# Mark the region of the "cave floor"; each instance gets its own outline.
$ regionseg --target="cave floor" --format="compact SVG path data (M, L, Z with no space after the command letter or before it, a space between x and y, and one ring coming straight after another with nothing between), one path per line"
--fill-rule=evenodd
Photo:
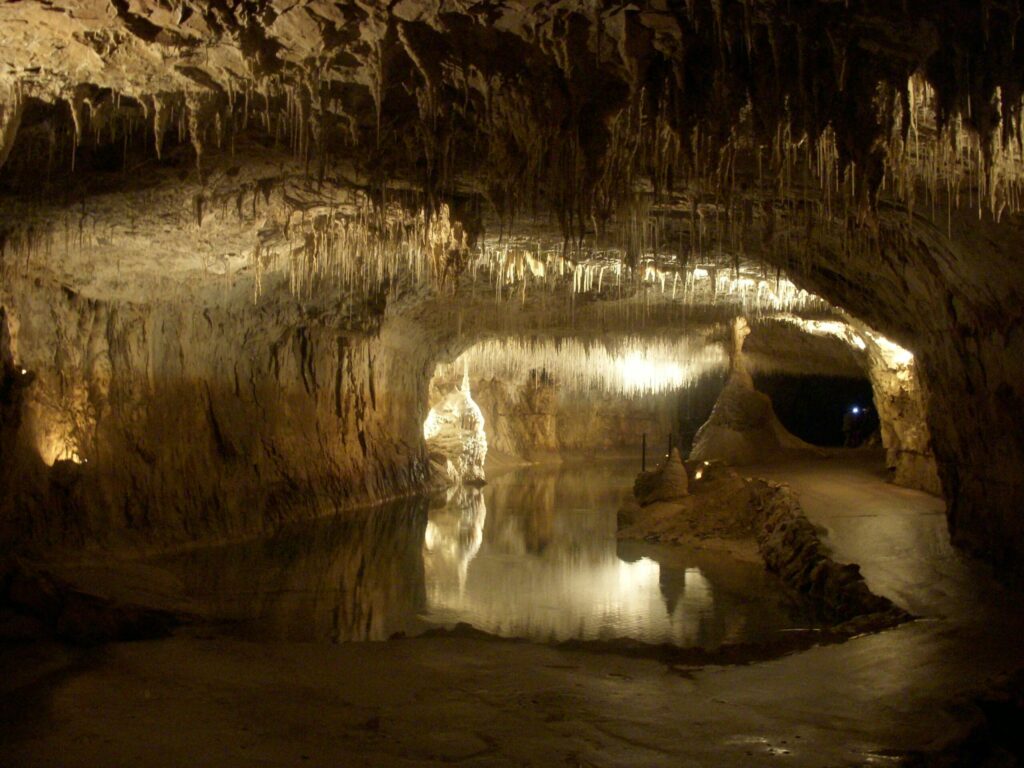
M425 765L738 766L783 764L819 767L895 763L901 751L935 748L965 729L971 710L955 702L986 686L993 676L1024 665L1024 611L987 574L950 548L938 499L884 484L874 453L840 452L831 458L779 463L748 472L792 483L838 558L858 561L870 586L923 618L894 629L752 665L672 669L659 662L555 648L538 644L457 637L439 637L337 645L239 640L193 626L166 640L76 650L58 646L28 646L6 650L0 662L0 764L7 766L80 766Z

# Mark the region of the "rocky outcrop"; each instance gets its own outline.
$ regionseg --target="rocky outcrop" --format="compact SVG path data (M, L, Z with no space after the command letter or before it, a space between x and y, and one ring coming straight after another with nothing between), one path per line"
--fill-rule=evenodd
M693 466L692 495L657 495L656 473L642 473L635 478L634 495L638 503L628 502L618 512L618 537L714 549L736 559L762 562L767 570L777 575L831 631L843 636L892 626L911 618L889 600L870 591L857 565L834 562L814 527L801 510L798 498L787 485L742 477L727 466L698 464Z
M927 398L922 386L917 364L906 352L883 340L866 335L868 348L868 370L874 395L874 401L879 417L882 443L886 451L886 463L891 481L898 485L940 495L942 490L927 424Z
M687 496L689 492L688 474L677 448L673 448L670 454L662 464L653 471L640 473L634 483L633 494L640 505L645 506L658 502L674 501L679 500Z
M886 598L874 594L867 586L856 564L838 564L831 558L813 526L803 513L796 495L785 485L758 480L751 485L751 503L756 513L754 530L761 555L768 570L776 574L792 589L808 598L824 619L833 624L843 624L856 621L851 630L861 627L883 628L906 620L910 617Z
M840 238L819 231L814 239L829 268L786 260L798 277L814 291L850 308L858 318L911 352L924 391L926 423L947 509L948 526L954 543L1007 569L1019 569L1024 546L1024 479L1019 468L1024 465L1024 388L1024 286L1014 255L1019 249L1018 233L1012 228L961 210L939 207L935 214L942 227L922 217L887 213L880 218L878 236L844 244Z
M784 449L814 449L787 431L776 417L770 398L756 390L743 352L744 343L751 330L745 318L736 318L732 324L732 343L730 375L707 421L696 434L689 459L705 461L720 460L733 465L749 464L769 459Z

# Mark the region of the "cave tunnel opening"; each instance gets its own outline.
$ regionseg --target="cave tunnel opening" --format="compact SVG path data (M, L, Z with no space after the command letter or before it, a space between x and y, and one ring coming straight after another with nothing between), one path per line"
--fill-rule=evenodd
M726 378L724 350L718 340L676 337L512 337L485 340L468 346L454 361L438 363L429 385L429 414L424 426L430 453L452 455L452 449L442 449L441 423L460 421L456 414L471 408L480 414L470 419L482 429L488 464L496 468L524 462L571 461L597 455L633 457L639 465L645 444L648 461L656 461L671 445L686 454L698 429L707 419Z
M825 447L856 447L873 441L879 426L878 414L874 404L872 385L867 379L834 376L761 373L753 375L756 389L769 396L777 417L793 435L813 445Z

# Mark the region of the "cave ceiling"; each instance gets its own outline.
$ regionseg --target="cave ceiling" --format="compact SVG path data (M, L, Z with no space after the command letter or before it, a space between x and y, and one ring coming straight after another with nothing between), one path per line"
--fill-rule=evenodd
M1020 106L1024 75L1018 1L703 0L632 2L225 0L24 0L0 4L0 240L6 270L44 269L69 286L98 297L145 299L247 277L240 290L258 297L269 283L310 299L327 281L373 305L429 282L433 290L514 294L515 286L557 273L564 284L600 295L625 281L677 297L700 269L717 297L717 270L731 270L731 287L750 279L778 288L781 268L799 272L803 253L824 243L835 251L876 247L888 223L924 215L931 226L952 228L950 211L1016 226L1022 191ZM822 310L805 296L778 309Z

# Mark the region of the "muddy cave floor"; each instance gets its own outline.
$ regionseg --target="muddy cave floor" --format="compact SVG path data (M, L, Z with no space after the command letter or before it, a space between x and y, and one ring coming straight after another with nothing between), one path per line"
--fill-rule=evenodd
M673 669L658 661L467 637L442 637L335 645L241 640L199 627L186 627L168 639L81 650L55 645L15 646L0 650L0 764L7 766L84 766L423 765L427 764L585 766L771 765L834 766L895 763L902 752L937 748L964 731L970 719L961 703L997 676L1024 666L1024 607L981 568L950 548L940 499L885 484L875 454L851 451L840 457L807 459L745 469L743 473L791 483L838 560L858 562L870 587L922 618L894 629L753 664Z

